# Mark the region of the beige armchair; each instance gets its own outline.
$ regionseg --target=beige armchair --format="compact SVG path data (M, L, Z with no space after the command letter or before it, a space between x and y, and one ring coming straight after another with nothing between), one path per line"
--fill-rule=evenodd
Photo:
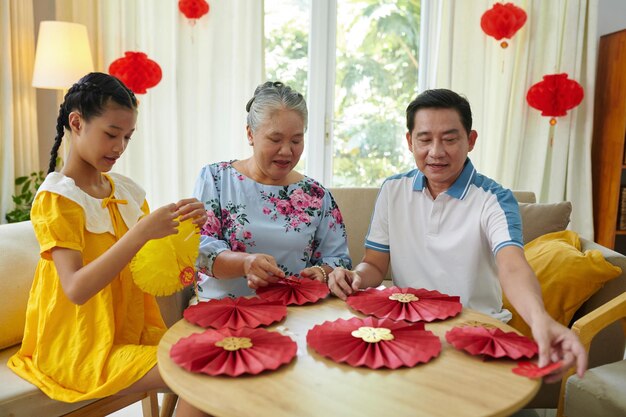
M626 359L593 368L588 370L584 378L580 378L570 372L563 380L561 389L563 393L556 416L579 417L595 416L610 417L620 417L626 415ZM581 318L573 324L572 329L580 338L585 347L589 351L592 341L598 333L609 325L617 321L621 322L624 334L626 334L626 292Z

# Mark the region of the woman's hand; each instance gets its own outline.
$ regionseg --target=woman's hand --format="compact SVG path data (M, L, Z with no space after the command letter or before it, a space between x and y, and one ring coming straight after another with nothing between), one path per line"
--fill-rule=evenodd
M179 220L182 222L188 219L193 219L193 223L201 227L206 223L207 217L206 211L203 203L202 203L195 198L187 198L179 201L176 205L177 215L181 216Z
M336 268L329 274L328 285L331 292L342 300L346 300L347 296L358 290L361 284L361 278L357 272L345 269L346 268Z
M317 280L324 283L328 283L328 269L327 271L328 266L325 267L320 265L316 265L311 267L301 270L299 274L301 277L310 279Z
M244 271L249 287L255 289L269 285L278 281L278 279L285 277L285 273L279 268L273 256L262 254L248 254L244 262Z

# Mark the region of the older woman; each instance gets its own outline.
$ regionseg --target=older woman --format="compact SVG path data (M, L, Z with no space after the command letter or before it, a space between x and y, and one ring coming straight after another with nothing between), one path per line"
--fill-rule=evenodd
M199 276L197 295L199 300L247 295L254 294L253 290L291 274L326 282L328 274L337 266L351 268L345 229L339 209L329 192L316 181L294 170L304 149L304 135L308 118L306 103L302 95L280 82L267 82L257 87L252 98L247 104L247 137L254 154L248 159L210 164L203 168L196 183L194 195L205 204L208 219L203 228L198 262Z

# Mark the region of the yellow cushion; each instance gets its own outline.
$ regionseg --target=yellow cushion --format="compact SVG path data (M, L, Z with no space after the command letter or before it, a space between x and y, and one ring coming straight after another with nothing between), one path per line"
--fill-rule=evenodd
M544 302L547 311L555 320L568 327L574 314L582 304L607 282L621 274L621 269L606 261L599 250L589 250L582 253L580 239L577 233L567 230L543 235L525 245L525 255L531 267L537 276L540 283ZM513 318L508 324L520 331L527 336L531 336L531 330L505 297L503 307L513 312Z

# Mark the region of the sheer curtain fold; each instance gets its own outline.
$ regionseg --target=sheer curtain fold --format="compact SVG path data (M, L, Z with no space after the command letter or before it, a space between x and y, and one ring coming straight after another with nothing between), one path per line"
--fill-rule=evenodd
M97 70L107 72L109 64L127 51L142 51L161 66L163 77L160 83L143 95L138 95L140 102L137 129L125 153L114 170L132 178L146 189L148 200L152 208L190 196L197 175L201 167L210 162L247 157L250 153L245 136L245 105L262 79L263 2L255 0L237 0L210 2L210 12L193 25L179 12L176 1L119 0L99 0L96 7L80 0L57 0L57 18L87 25L90 34Z
M35 49L33 7L32 0L9 0L0 2L0 191L0 223L5 223L5 214L14 208L11 196L15 193L14 181L16 177L28 175L32 172L39 170L39 162L35 89L31 85Z
M527 22L509 42L508 49L502 49L497 41L483 33L480 27L480 18L485 11L492 7L492 1L424 0L430 21L423 45L429 46L427 66L422 68L422 88L449 88L465 95L472 105L475 121L474 125L479 135L476 147L470 155L478 170L509 188L535 191L540 202L573 201L571 228L587 238L593 238L591 178L591 146L596 52L597 0L518 0L512 2L525 10L528 16ZM580 105L558 120L551 144L549 119L527 105L525 98L530 86L542 80L543 75L565 72L584 87L585 97Z

